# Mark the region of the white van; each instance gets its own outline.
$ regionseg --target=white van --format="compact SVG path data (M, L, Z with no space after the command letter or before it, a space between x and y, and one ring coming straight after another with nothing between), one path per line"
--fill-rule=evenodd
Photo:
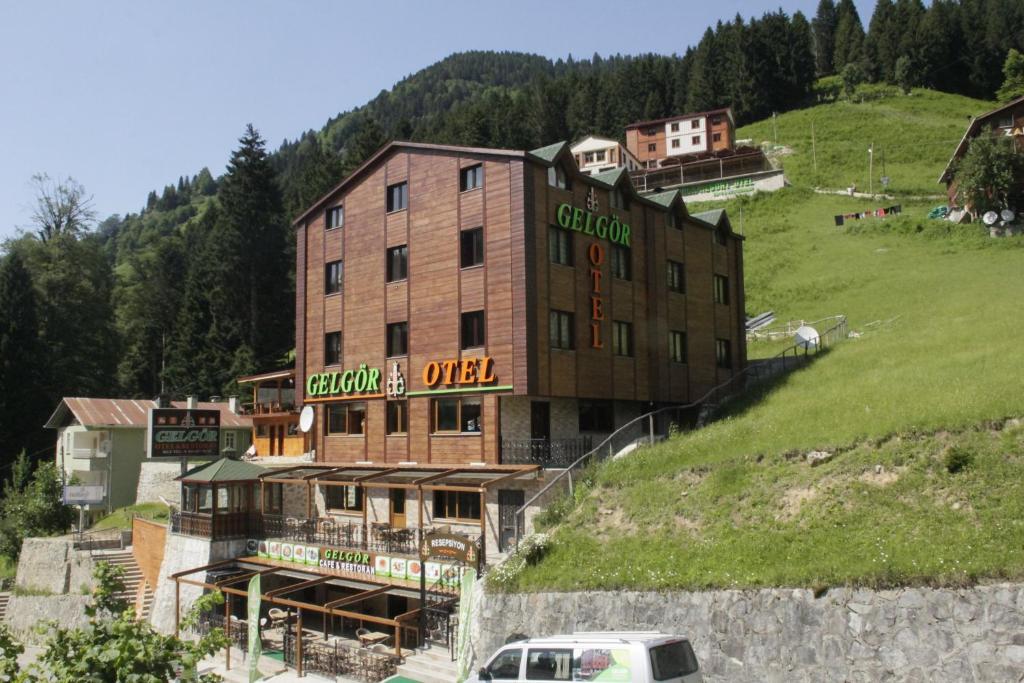
M504 681L520 683L533 683L537 681L595 681L621 683L700 683L702 678L694 651L686 638L653 632L578 632L574 634L524 640L503 645L467 683L478 683L486 681Z

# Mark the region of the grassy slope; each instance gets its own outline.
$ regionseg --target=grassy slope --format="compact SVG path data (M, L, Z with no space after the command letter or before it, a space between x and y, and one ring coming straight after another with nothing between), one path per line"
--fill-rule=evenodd
M930 204L905 203L906 217L834 227L832 215L870 207L868 202L795 189L725 204L736 226L743 214L748 311L776 310L780 320L846 313L862 337L849 340L775 386L736 405L727 419L596 471L591 489L577 496L581 503L555 531L556 542L548 557L522 575L521 589L852 584L883 585L906 582L954 583L989 576L1024 576L1024 486L1024 431L971 431L983 421L1024 414L1024 395L1020 391L1019 330L1024 329L1024 314L1017 303L1024 297L1024 245L1020 240L992 241L970 226L948 234L948 224L923 219ZM836 447L843 451L834 461L814 470L792 455L794 451ZM953 444L974 454L975 465L953 476L943 466L944 455Z
M880 192L879 180L884 156L886 174L891 178L890 192L935 195L945 191L936 181L966 129L969 117L991 110L994 104L961 96L920 89L907 96L899 96L866 103L837 102L785 113L777 117L778 143L792 148L795 153L782 157L787 178L796 186L843 189L854 182L861 191L868 191L868 147L873 141L875 150L874 189ZM756 143L775 140L772 119L741 127L737 132L738 139L751 138ZM813 122L818 173L814 172L811 137Z
M166 522L169 518L169 508L161 503L142 503L120 508L108 515L97 521L91 530L114 529L130 529L132 517L137 517L158 522Z

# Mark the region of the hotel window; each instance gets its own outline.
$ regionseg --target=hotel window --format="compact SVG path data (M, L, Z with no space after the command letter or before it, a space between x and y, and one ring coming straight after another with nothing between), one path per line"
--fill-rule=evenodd
M225 449L235 450L236 446L236 433L232 431L224 431L224 439Z
M618 356L631 357L633 354L633 333L632 324L628 322L613 321L613 353Z
M671 124L670 128L671 132L678 132L679 130L679 122L675 122Z
M561 166L553 166L548 169L548 185L562 189L571 189L571 184L564 170Z
M325 294L329 295L341 292L342 288L343 274L343 262L339 260L327 263L325 267Z
M715 134L714 132L712 138L714 142L720 142L721 140L721 133L716 132Z
M649 143L648 146L648 151L651 152L656 152L657 147L656 143Z
M588 152L584 153L584 163L588 164L594 162L594 156L595 156L593 152Z
M680 139L676 138L671 140L671 146L674 148L679 148L680 146Z
M701 140L700 136L692 136L691 140L691 144L694 145L698 145L700 144Z
M700 125L700 121L699 119L695 119L691 121L691 128L694 129L699 129Z
M407 244L387 249L387 281L388 283L407 279L408 265L408 249Z
M263 512L273 514L281 514L283 510L283 484L279 483L268 483L264 485L263 504Z
M462 312L461 319L461 349L467 349L485 346L485 320L484 311Z
M481 517L480 494L471 492L434 490L433 518L475 521L479 521Z
M685 284L684 267L683 263L670 260L667 263L667 284L670 291L681 293L685 293Z
M406 401L389 401L387 404L387 410L386 433L390 435L395 434L406 434L408 430L408 409Z
M727 276L718 275L714 275L713 279L714 299L715 303L727 305L729 304L729 284Z
M573 236L571 232L565 230L555 226L549 226L549 259L551 263L569 266L574 266L573 249Z
M326 405L326 411L325 430L328 435L363 435L365 430L366 402L352 402L350 403L336 403Z
M342 353L342 336L340 331L336 331L325 334L324 355L324 365L336 365L341 363Z
M574 318L573 313L556 310L551 310L549 317L549 336L551 348L570 350L574 349Z
M597 162L604 162L606 159L606 151L603 150L601 151L594 152L594 160Z
M432 400L432 432L465 433L481 433L481 398L439 398Z
M329 485L324 487L324 493L325 505L328 510L335 511L360 512L363 510L363 488L356 486L349 486Z
M729 369L732 367L731 356L731 346L729 340L725 339L716 339L716 364L718 368Z
M460 235L460 267L467 268L484 264L484 244L483 227L462 231Z
M326 220L326 229L330 230L343 227L344 223L344 206L339 206L328 209Z
M464 192L482 187L483 181L483 167L481 163L470 167L461 169L460 174L460 191Z
M616 244L612 246L611 253L611 269L612 275L616 278L624 280L631 280L631 249Z
M721 124L722 120L721 116L713 116L711 120L712 125L717 125Z
M680 363L687 363L687 356L686 333L683 331L669 331L669 354L671 362Z
M408 322L400 322L398 323L392 323L387 325L387 357L405 356L408 352Z
M630 203L628 193L623 192L621 188L615 188L610 195L610 203L612 208L616 208L626 210L630 208Z
M408 182L400 183L388 186L387 191L387 212L391 212L403 210L407 208L408 198Z
M578 403L579 428L580 432L614 432L614 416L613 403L608 400L590 400L580 399Z

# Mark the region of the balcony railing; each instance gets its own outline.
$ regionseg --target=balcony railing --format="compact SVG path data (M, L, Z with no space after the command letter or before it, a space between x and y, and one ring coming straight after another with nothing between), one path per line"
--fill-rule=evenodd
M539 464L546 468L566 468L592 448L591 437L587 436L581 436L573 439L502 439L501 464Z
M260 519L261 515L257 512L221 513L214 515L180 511L173 511L170 516L171 532L178 534L212 539L217 540L239 538L252 538L260 533L261 526Z

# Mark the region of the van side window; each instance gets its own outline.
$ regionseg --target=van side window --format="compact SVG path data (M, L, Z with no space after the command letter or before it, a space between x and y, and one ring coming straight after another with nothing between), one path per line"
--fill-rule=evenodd
M654 681L664 681L695 673L698 669L697 659L689 642L685 640L671 642L651 648L650 656Z
M574 667L576 676L575 680L625 680L632 680L631 652L628 647L611 648L605 647L584 647L577 651Z
M492 680L519 680L520 664L522 651L518 648L501 652L488 667Z
M571 649L535 649L531 648L528 652L528 656L526 668L526 679L530 681L552 680L557 681L572 681L571 671L572 667L573 653Z

